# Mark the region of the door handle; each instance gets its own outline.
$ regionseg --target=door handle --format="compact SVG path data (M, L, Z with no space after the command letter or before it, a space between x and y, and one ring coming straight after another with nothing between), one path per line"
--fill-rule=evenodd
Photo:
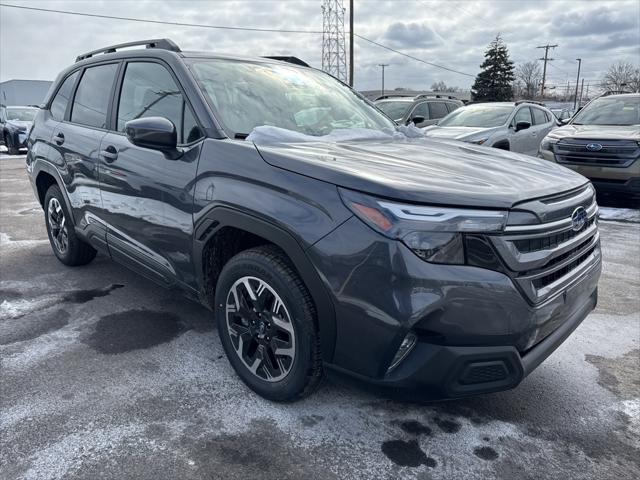
M59 146L63 144L65 140L64 134L62 132L58 132L56 136L53 137L53 139L56 145L60 145Z
M100 152L101 156L103 157L106 162L110 163L116 160L118 156L118 152L116 148L113 146L108 146L108 147Z

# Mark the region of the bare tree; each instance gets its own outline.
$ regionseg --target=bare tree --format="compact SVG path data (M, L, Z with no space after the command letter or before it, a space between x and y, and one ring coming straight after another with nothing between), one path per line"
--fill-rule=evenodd
M527 98L533 98L538 90L538 86L541 80L542 75L539 63L536 61L531 61L520 64L516 69L516 77L523 83L524 87L523 92Z
M437 81L439 82L434 82L431 86L431 90L435 92L456 92L460 90L460 88L459 87L451 86L447 86L445 82L443 81Z
M604 76L601 85L604 90L617 91L629 91L636 92L640 91L640 69L639 67L627 62L620 61L611 65Z

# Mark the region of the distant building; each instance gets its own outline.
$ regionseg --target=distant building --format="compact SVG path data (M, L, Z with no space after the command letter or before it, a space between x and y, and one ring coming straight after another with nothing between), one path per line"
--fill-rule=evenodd
M52 83L51 81L31 80L24 80L16 79L3 82L0 82L0 104L7 105L38 105L42 103Z

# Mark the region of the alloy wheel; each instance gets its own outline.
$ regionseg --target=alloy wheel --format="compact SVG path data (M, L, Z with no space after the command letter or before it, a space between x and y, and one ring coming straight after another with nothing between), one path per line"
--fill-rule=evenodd
M50 234L55 247L59 253L63 255L66 253L68 246L68 229L64 212L57 198L52 197L49 202L47 211Z
M268 283L256 277L246 276L237 280L228 291L226 303L226 321L230 340L237 355L251 373L261 379L270 382L282 380L292 369L296 351L296 341L295 330L289 313L282 299Z

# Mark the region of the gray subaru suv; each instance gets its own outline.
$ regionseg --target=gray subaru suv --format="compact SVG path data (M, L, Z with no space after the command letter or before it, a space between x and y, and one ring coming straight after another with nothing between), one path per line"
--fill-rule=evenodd
M228 359L240 378L252 389L270 400L295 400L315 390L326 371L341 372L378 385L411 390L426 398L452 398L513 388L563 342L596 305L601 262L594 192L588 180L567 168L543 160L457 142L413 138L346 85L296 59L250 58L184 51L168 39L159 39L108 47L82 55L58 76L37 114L28 140L27 171L42 209L53 253L66 266L89 264L98 251L167 288L179 290L209 308Z

